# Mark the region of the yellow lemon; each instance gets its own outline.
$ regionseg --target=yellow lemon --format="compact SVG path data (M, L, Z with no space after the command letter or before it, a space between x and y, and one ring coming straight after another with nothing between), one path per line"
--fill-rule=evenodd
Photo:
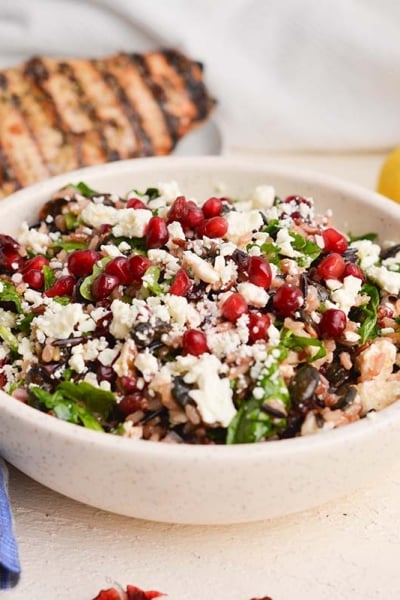
M395 201L400 203L400 146L391 152L384 162L379 175L377 187L377 191Z

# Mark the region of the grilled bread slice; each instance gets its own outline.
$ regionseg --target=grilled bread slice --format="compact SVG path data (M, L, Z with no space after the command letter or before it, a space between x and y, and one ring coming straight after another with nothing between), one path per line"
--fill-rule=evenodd
M121 53L104 58L90 60L35 57L17 67L0 71L0 198L20 188L45 178L81 167L127 158L169 154L180 138L207 118L215 104L204 83L201 65L175 50L166 50L145 54L133 54Z

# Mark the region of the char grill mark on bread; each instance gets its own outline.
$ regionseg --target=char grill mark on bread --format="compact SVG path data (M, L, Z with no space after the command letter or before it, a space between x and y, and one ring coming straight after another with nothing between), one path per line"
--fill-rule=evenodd
M179 138L178 133L178 127L179 119L173 114L168 111L168 101L165 91L162 86L155 82L152 77L146 61L143 55L134 53L126 55L138 70L144 82L154 97L154 100L163 116L171 141L171 145L170 150L174 148Z
M208 116L215 103L204 85L201 66L178 52L170 50L143 54L122 53L99 59L59 59L35 56L21 65L0 72L0 198L20 188L45 178L85 166L134 157L167 154L172 151L179 139Z
M202 79L203 68L201 63L190 61L182 54L174 50L165 50L164 55L169 64L171 65L183 80L186 90L197 112L196 119L201 122L206 117L214 103L210 98L206 92Z
M137 108L132 103L127 93L123 82L117 77L114 63L118 61L119 56L115 56L110 59L98 60L94 61L95 66L97 67L107 84L111 87L119 102L121 110L124 112L133 131L136 141L136 148L134 152L134 156L149 156L154 154L150 139L146 131L143 126L142 120Z

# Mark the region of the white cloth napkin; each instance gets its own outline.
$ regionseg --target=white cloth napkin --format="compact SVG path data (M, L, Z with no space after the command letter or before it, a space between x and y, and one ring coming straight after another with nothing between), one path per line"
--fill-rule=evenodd
M228 146L291 149L380 149L397 145L400 140L399 100L400 96L400 3L396 0L240 0L37 0L14 0L0 4L0 64L5 66L36 53L44 54L94 56L118 50L139 51L164 45L177 47L205 63L207 81L220 102L216 117Z

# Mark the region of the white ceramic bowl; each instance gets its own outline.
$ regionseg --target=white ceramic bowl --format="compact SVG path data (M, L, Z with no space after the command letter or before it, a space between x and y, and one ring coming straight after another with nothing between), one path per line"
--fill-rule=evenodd
M259 520L306 509L347 493L371 480L400 456L400 403L396 403L373 417L333 431L306 437L252 445L222 446L185 446L130 440L85 429L56 419L21 403L0 392L0 453L12 464L39 482L76 500L110 511L140 518L178 523L219 524ZM19 192L0 203L1 232L15 234L22 219L34 220L39 207L57 189L69 182L83 180L96 190L123 193L134 187L141 189L162 181L177 180L183 190L202 199L212 193L216 184L223 182L227 187L226 193L241 196L264 182L274 185L279 195L297 194L314 196L320 212L332 207L336 225L354 233L377 231L383 239L399 240L400 207L369 191L319 174L305 173L235 160L208 157L204 158L169 158L126 161L82 170L41 183Z

